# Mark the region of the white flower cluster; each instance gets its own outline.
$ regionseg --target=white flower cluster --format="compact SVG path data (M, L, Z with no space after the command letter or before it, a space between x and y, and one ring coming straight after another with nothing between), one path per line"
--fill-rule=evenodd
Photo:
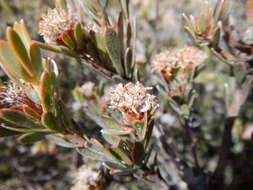
M78 18L76 14L72 11L66 12L62 10L54 9L49 9L47 14L42 16L42 19L39 24L39 34L43 36L44 40L48 43L50 43L54 42L59 38L62 33L67 32L74 29L78 21Z
M121 83L116 86L109 91L110 104L110 108L114 109L121 112L129 117L130 116L134 116L138 117L134 119L142 118L141 117L142 115L147 112L155 110L158 106L158 105L155 100L155 96L148 93L146 92L152 88L148 87L144 87L140 82L135 83L137 84L131 83L126 83L128 84L124 85Z
M1 106L6 106L10 107L13 106L17 106L22 105L24 100L27 96L25 92L24 88L19 87L18 85L13 82L9 82L8 84L1 87L0 88L0 102Z
M74 182L74 186L72 186L71 190L84 190L97 189L98 185L99 187L100 179L99 164L91 163L87 163L80 167L76 173L74 175L75 177Z
M194 47L185 47L183 48L178 50L166 51L161 53L156 56L155 57L153 62L152 69L155 71L162 72L162 73L167 75L168 76L172 76L174 70L187 70L187 69L192 67L196 67L202 64L206 58L206 56L203 52L198 49Z

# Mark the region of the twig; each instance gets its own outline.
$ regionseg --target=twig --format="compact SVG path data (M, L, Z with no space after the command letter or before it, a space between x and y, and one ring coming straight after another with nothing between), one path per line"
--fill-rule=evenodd
M188 124L188 118L187 120L186 118L185 123L183 126L186 132L187 139L190 145L190 146L192 153L196 169L197 168L200 172L201 168L198 160L197 154L196 139L193 134L191 129L190 128Z
M230 150L229 152L232 142L232 130L236 117L228 117L225 122L224 131L223 130L222 142L219 151L219 158L217 166L212 176L210 187L214 187L218 190L223 188L224 176L224 172L227 165L227 162L229 154Z
M232 129L235 121L238 116L241 106L245 103L251 89L253 81L253 77L251 74L250 76L246 76L245 80L239 88L237 88L233 94L233 98L232 103L229 109L228 110L228 115L225 122L221 145L219 151L218 155L219 158L217 166L212 176L211 175L210 185L211 189L214 188L218 190L223 189L224 179L224 175L226 166L227 166L230 149L232 142Z

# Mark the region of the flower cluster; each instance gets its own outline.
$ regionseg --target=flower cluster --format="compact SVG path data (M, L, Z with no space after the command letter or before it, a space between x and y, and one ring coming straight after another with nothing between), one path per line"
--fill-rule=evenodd
M0 99L1 97L0 103L1 107L5 107L18 106L22 105L24 100L27 96L24 90L24 88L19 87L16 83L12 82L10 82L0 88Z
M39 31L40 35L42 35L45 41L48 43L56 42L61 36L64 32L74 31L74 28L78 22L78 16L72 11L64 12L66 11L55 9L49 9L47 14L42 16L42 19L39 24Z
M99 163L96 163L98 164L92 162L90 163L84 164L84 165L80 167L76 173L75 172L74 186L72 186L71 190L93 190L100 189L102 178L101 174L99 170Z
M163 52L155 56L152 66L152 70L159 73L166 82L168 91L171 96L182 96L186 95L191 88L191 84L190 86L191 81L197 72L198 68L202 65L206 58L206 55L200 50L194 47L187 46L181 49L177 49Z
M172 80L178 72L179 70L183 74L187 73L188 70L194 67L196 67L202 64L206 58L206 56L203 52L198 49L194 47L185 47L183 48L178 50L166 51L159 54L155 57L153 62L152 69L161 73L167 82L168 81Z
M23 83L22 86L19 86L15 83L11 81L5 85L0 88L0 108L14 108L12 109L23 111L21 110L29 108L33 110L33 113L37 113L36 116L37 119L40 119L40 114L42 113L42 109L41 105L37 104L32 100L31 100L27 94L30 92L34 91L33 86L27 83Z
M126 121L131 123L132 122L141 121L143 118L145 113L153 112L158 106L158 105L155 100L155 96L148 93L146 92L152 88L148 87L144 87L140 82L135 83L137 84L131 83L126 83L128 84L124 85L121 83L116 86L109 91L110 103L110 108L122 112Z

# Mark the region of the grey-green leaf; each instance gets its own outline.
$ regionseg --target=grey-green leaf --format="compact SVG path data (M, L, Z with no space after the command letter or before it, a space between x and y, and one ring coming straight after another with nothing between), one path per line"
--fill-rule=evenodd
M110 57L114 67L118 74L122 76L124 75L124 72L122 64L121 49L120 42L116 32L112 29L107 29L105 32L105 42L107 50L108 53Z

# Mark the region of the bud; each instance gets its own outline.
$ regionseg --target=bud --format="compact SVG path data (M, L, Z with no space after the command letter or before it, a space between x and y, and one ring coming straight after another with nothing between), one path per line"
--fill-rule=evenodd
M186 16L184 13L182 16L185 22L185 26L184 27L185 29L196 43L201 46L207 46L211 44L214 45L218 45L220 37L220 23L226 19L225 8L226 10L225 1L226 0L222 0L217 3L216 8L212 8L208 2L205 2L203 5L202 11L199 15L193 16Z

